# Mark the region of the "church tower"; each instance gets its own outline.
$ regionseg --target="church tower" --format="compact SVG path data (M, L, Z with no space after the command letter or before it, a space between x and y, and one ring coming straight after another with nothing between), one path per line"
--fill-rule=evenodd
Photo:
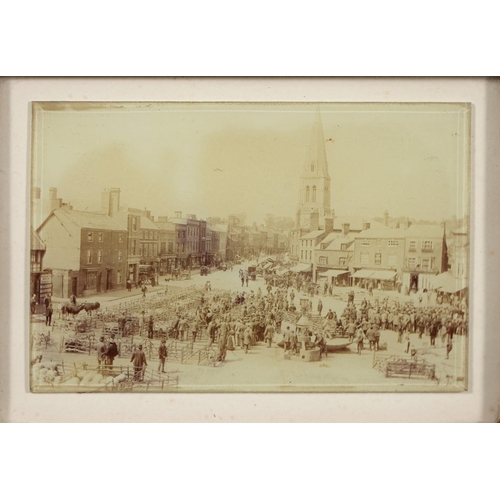
M325 217L330 215L330 179L328 167L322 123L320 114L318 111L312 131L306 155L303 170L300 179L300 188L296 222L299 229L310 223L310 214L317 211L319 214L320 225L323 225Z

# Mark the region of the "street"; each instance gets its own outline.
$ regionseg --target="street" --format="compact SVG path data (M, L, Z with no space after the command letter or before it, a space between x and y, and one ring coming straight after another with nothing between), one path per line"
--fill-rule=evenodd
M382 329L380 340L381 351L375 352L370 350L366 341L363 352L358 356L354 343L344 350L324 355L319 362L303 362L297 357L284 355L284 351L274 343L270 349L262 341L250 348L248 356L240 346L228 351L225 361L206 366L169 361L167 357L166 370L178 374L179 384L175 390L184 391L240 392L307 391L392 391L400 389L406 391L435 391L441 388L448 390L461 390L465 375L460 370L465 366L466 338L456 335L449 360L445 359L447 349L438 337L435 348L429 346L429 337L424 335L420 340L418 334L410 334L410 344L426 362L436 364L436 379L388 377L374 367L374 356L405 356L406 344L397 342L397 332ZM205 277L195 273L190 280L170 281L166 284L170 294L183 289L204 287L209 281L213 290L227 290L233 292L258 293L267 294L266 285L262 276L242 286L239 277L240 268L246 269L248 263L226 271L217 270ZM323 317L330 309L340 316L346 305L349 288L335 288L333 297L323 296L311 298L314 312L320 298L323 304ZM100 299L102 311L106 312L107 307L127 304L138 299L139 293L123 291L85 298L89 303ZM66 366L85 363L91 365L95 363L95 354L35 351L32 356L41 353L45 359L63 360ZM52 330L43 323L44 317L36 316L33 325L34 332L49 331L55 346L61 346L61 336L69 337L70 333L56 328ZM148 299L164 296L165 284L148 290ZM116 358L115 366L130 366L130 356ZM403 299L395 292L376 292L373 298L389 295L391 299ZM355 289L357 304L368 293L363 290ZM150 370L157 370L158 360L152 356L148 363ZM298 304L305 294L297 292L294 303ZM200 348L205 345L197 341L195 348ZM146 315L153 314L154 310L146 309ZM160 341L155 339L151 342L157 347ZM134 338L135 344L141 342L140 338Z

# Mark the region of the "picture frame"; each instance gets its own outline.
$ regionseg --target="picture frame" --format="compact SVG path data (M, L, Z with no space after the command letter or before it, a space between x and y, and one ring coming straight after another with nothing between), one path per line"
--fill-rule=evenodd
M185 421L190 408L212 406L216 400L220 419L227 420L237 406L244 409L238 413L237 419L280 421L285 420L298 421L302 419L312 421L351 420L440 420L444 413L456 421L495 419L495 409L482 407L480 392L486 390L495 391L495 383L488 374L494 374L494 367L482 366L482 371L477 368L476 357L480 349L488 345L488 335L479 333L471 344L471 373L469 390L466 394L446 395L446 403L440 400L440 394L350 394L286 394L233 394L229 395L211 394L167 394L176 410L176 416L170 420ZM454 95L467 96L473 107L473 178L477 179L478 160L484 160L484 144L478 145L476 130L480 130L485 118L487 90L493 83L486 80L438 80L352 79L310 80L306 79L272 80L266 78L265 83L273 85L291 100L298 99L299 90L307 89L305 99L345 101L357 94L356 100L372 101L380 99L387 91L395 102L409 101L411 96L420 95L420 101L433 100L428 96L443 96L442 89L446 87L447 101L452 100ZM194 100L212 99L226 91L229 99L240 100L246 91L254 100L265 100L266 92L263 82L240 80L241 85L236 92L232 84L233 80L205 80L196 80L196 85L201 89ZM170 100L182 100L182 96L192 88L192 79L178 81L166 80L146 80L148 91L142 90L142 100L152 100L168 95ZM16 391L8 392L13 408L20 407L29 412L33 399L41 396L19 392L19 381L26 378L17 376L14 380L10 378L8 387L17 387ZM23 80L14 85L14 92L20 92L24 97L24 103L32 101L37 89L43 80ZM72 401L75 395L58 395L44 395L50 409L44 418L61 418L58 408L63 400ZM127 408L129 398L140 400L147 398L161 405L159 395L122 394L118 403L121 408ZM85 80L86 89L92 89L95 95L106 101L106 90L96 81ZM341 416L325 411L329 403L338 406L346 405L341 401L352 401L350 409ZM130 97L130 82L115 80L116 91ZM94 415L90 418L106 419L106 403L101 398L97 404L99 416ZM477 305L476 299L472 297L473 309L471 320L481 328L481 318L475 313ZM473 235L481 226L481 221L473 205ZM58 80L51 95L67 87L69 80ZM478 280L478 270L477 261L473 257L474 269L471 275L475 290ZM388 401L399 407L404 404L402 411L395 415L389 412ZM65 418L75 418L75 412L70 405L65 405ZM161 421L164 416L153 411L149 421ZM25 115L9 125L18 126L26 119ZM93 402L100 395L89 394L84 396ZM200 410L195 418L206 418L207 414ZM280 409L279 416L274 412L278 400ZM22 352L22 347L16 342L16 353ZM371 409L369 415L362 409L368 405ZM259 407L258 411L252 408L252 404ZM485 377L483 381L479 375L480 371ZM24 148L24 159L28 151ZM393 92L397 86L400 92ZM314 413L308 410L315 407ZM374 406L374 401L381 402Z

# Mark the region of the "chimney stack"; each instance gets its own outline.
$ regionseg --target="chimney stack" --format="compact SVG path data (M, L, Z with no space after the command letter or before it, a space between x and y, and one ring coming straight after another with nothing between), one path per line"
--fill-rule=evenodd
M350 231L350 224L348 223L344 223L342 226L342 233L344 237L348 235Z
M120 204L120 188L111 188L110 191L110 197L109 216L113 217L113 216L119 212Z
M332 233L333 232L334 222L334 218L332 217L328 217L326 218L325 219L325 233L328 234Z
M362 227L363 230L366 230L370 229L370 224L371 226L370 222L363 222Z
M310 231L317 231L319 228L319 212L316 210L312 210L310 216Z
M182 211L175 211L174 213L176 218L182 218Z
M57 188L53 187L52 187L50 188L49 189L49 196L50 212L52 212L62 206L62 200L61 198L57 198Z

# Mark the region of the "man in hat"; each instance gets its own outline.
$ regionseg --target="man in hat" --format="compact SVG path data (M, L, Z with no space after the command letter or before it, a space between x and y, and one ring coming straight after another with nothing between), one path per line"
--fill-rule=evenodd
M98 367L98 371L100 371L101 370L101 366L105 359L106 346L104 342L104 338L105 337L101 336L98 343L96 345L97 363Z
M154 322L153 317L154 316L150 315L148 323L148 337L149 339L153 339L154 333Z
M118 348L115 341L115 334L111 334L109 343L104 353L105 360L106 366L111 367L113 366L114 359L118 354Z
M158 349L159 358L159 362L158 371L164 373L165 373L165 363L168 353L168 352L165 339L163 339Z
M146 365L147 367L147 362L145 354L142 349L144 348L141 343L137 350L132 354L131 361L134 366L134 381L142 381L144 377L144 372Z

